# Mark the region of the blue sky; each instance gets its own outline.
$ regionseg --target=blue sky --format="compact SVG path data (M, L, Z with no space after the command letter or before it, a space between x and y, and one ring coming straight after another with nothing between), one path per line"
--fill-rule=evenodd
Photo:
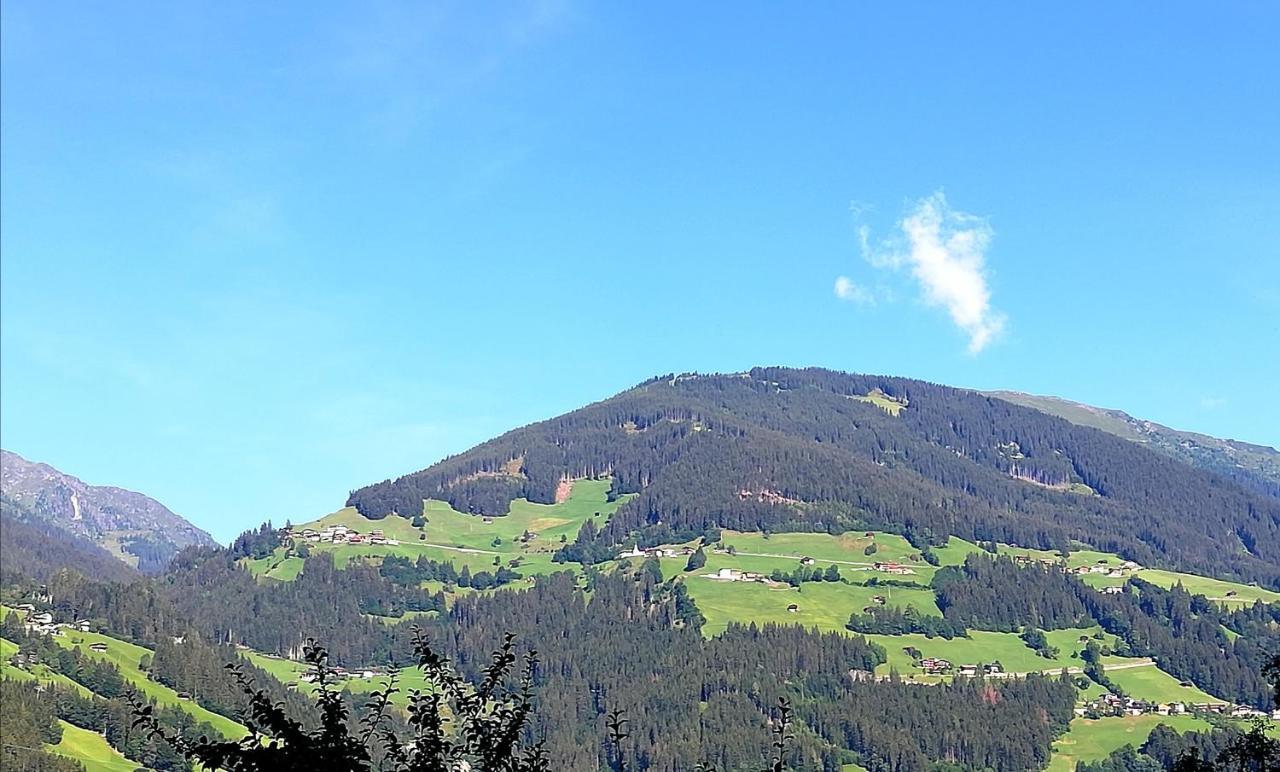
M1135 4L805 4L508 4L105 4L13 2L3 4L3 176L0 203L0 428L4 447L87 479L145 491L223 539L265 519L308 519L340 506L350 488L420 468L516 425L567 411L659 373L787 364L906 375L962 386L1058 394L1185 428L1275 445L1280 436L1280 66L1280 9L1274 3L1162 4L1158 15Z

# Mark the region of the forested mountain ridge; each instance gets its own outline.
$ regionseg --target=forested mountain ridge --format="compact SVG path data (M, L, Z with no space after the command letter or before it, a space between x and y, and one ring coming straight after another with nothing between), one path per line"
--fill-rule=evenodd
M1101 408L1057 397L1033 395L1015 391L993 391L986 394L1058 416L1079 425L1092 427L1146 445L1156 451L1198 467L1218 473L1274 496L1280 496L1280 452L1276 448L1230 439L1222 439L1198 433L1174 429L1152 421L1136 418L1120 410Z
M598 532L579 535L574 559L602 560L632 538L644 544L678 541L722 527L748 531L814 530L834 533L861 528L897 529L920 543L939 543L949 534L976 541L999 541L1056 550L1078 541L1142 562L1280 587L1280 500L1206 470L1198 469L1111 434L980 393L902 378L842 373L819 369L757 368L743 374L663 376L571 413L515 430L413 474L353 491L347 502L367 517L420 513L425 498L444 499L463 512L502 516L514 497L550 504L563 478L612 474L615 493L639 493Z
M0 570L6 578L16 575L30 577L44 581L61 569L73 569L87 576L103 580L127 582L138 578L138 572L122 560L86 537L79 536L34 515L25 507L0 493Z
M162 570L177 552L187 546L212 546L217 544L209 535L147 495L115 487L90 485L47 464L32 462L9 450L0 450L0 487L6 503L4 511L7 520L22 520L46 529L53 528L98 545L130 566L150 574Z

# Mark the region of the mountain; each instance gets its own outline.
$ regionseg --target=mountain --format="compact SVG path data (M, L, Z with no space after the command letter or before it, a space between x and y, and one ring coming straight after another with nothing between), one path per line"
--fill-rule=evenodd
M920 546L941 545L949 536L1059 550L1080 542L1142 563L1280 587L1280 501L1211 470L1196 467L1117 436L985 394L908 379L814 369L756 368L746 373L663 376L571 413L517 429L423 470L353 491L347 502L368 518L421 513L424 499L443 499L460 511L492 516L504 514L514 498L552 504L564 479L611 474L614 494L638 493L602 529L584 529L564 557L596 563L635 539L643 545L682 541L717 530L841 532L866 528L898 531Z
M1041 396L1012 391L991 391L989 395L1060 417L1078 425L1092 427L1147 446L1154 450L1197 467L1218 473L1270 495L1280 497L1280 451L1272 447L1174 429L1154 422L1134 417L1120 410L1101 408L1053 396Z
M68 534L63 544L83 553L86 540L128 565L145 573L161 571L179 550L189 545L216 546L216 542L207 534L150 497L116 487L90 485L47 464L32 462L10 451L0 449L0 490L6 522L23 523L44 533L46 540L56 532ZM14 531L28 532L21 526L15 526Z
M105 581L128 582L138 578L140 572L86 537L80 536L31 514L29 510L6 497L0 496L0 563L6 576L22 575L45 583L58 570L72 569L88 577Z

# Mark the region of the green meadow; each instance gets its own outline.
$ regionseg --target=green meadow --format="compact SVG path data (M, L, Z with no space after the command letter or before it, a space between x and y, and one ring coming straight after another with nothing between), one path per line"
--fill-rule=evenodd
M119 669L122 676L147 697L162 705L176 707L191 715L196 721L207 722L228 739L238 739L248 734L247 729L231 719L203 708L194 701L181 699L176 691L149 678L148 674L139 668L139 662L144 655L152 655L151 650L101 634L66 630L63 635L53 639L64 647L77 649L87 656L112 662ZM107 648L102 652L93 651L90 646L97 643L105 644Z
M911 647L917 649L923 657L938 657L946 659L955 665L999 662L1006 672L1015 673L1045 672L1055 673L1065 668L1077 670L1082 666L1079 655L1085 644L1078 642L1081 636L1089 637L1099 629L1095 627L1053 631L1046 634L1051 644L1059 648L1058 656L1051 659L1043 657L1025 645L1017 634L981 631L969 631L969 638L928 638L923 635L871 635L865 636L885 647L888 661L877 670L877 674L886 674L895 668L902 676L922 677L922 671L917 668L912 657L904 649Z
M511 567L514 560L518 571L527 576L577 570L577 565L554 563L551 556L564 543L575 538L585 521L592 519L602 526L631 496L608 501L609 479L585 479L572 482L567 499L557 504L540 504L521 499L514 500L506 516L488 518L456 511L445 502L434 500L424 501L425 526L417 529L410 518L393 515L377 520L366 519L351 507L344 508L300 527L319 528L340 524L363 534L380 529L387 538L399 541L394 545L307 543L310 552L331 554L339 568L358 560L376 562L392 554L416 560L419 556L469 567L472 571L493 570L496 562ZM296 555L296 545L280 548L267 558L242 560L247 569L263 580L291 581L299 575L305 561Z
M1125 694L1135 698L1160 703L1178 702L1191 703L1224 703L1224 700L1214 697L1193 686L1182 686L1178 679L1154 666L1117 669L1112 666L1121 662L1122 658L1108 657L1103 660L1107 677L1123 690Z
M315 685L299 679L308 667L303 663L257 652L249 651L241 654L252 663L283 683L296 683L299 691L311 695L315 690ZM396 683L397 693L392 696L392 703L402 708L408 708L410 693L414 691L429 691L429 685L420 669L415 667L402 669L396 673ZM389 682L387 675L370 679L349 678L342 681L341 688L354 694L362 694L386 688Z
M1164 724L1180 732L1208 729L1211 725L1207 721L1193 716L1173 716L1144 715L1133 717L1112 717L1097 719L1077 718L1071 721L1069 731L1054 744L1054 752L1047 772L1069 772L1080 762L1094 762L1103 759L1126 744L1138 747L1145 741L1155 727Z
M79 762L87 772L132 772L140 768L139 764L131 761L110 745L102 735L92 731L80 728L61 720L62 738L57 744L46 744L45 749L53 753Z

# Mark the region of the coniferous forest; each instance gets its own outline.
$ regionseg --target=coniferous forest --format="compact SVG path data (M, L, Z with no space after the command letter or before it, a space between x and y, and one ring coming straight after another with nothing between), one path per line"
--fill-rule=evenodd
M377 706L367 693L339 692L334 713L318 712L301 687L252 664L249 653L297 664L320 642L333 667L409 672L429 649L468 683L483 684L510 634L513 657L537 657L524 686L504 675L503 685L529 693L518 745L545 755L551 769L756 770L777 751L778 705L788 706L780 768L838 770L853 762L873 771L1042 770L1076 714L1081 679L1122 691L1107 675L1103 655L1149 660L1164 673L1230 703L1266 710L1274 697L1266 666L1280 646L1280 603L1229 603L1131 576L1106 593L1052 562L997 554L996 542L1065 553L1086 545L1155 566L1274 586L1280 581L1280 501L1112 436L985 396L913 380L763 368L740 376L666 376L557 419L517 430L413 475L354 491L349 502L376 523L394 511L424 526L423 500L434 497L478 518L504 517L515 497L551 504L565 478L611 475L610 497L622 505L609 519L587 518L575 537L554 544L554 573L530 573L496 558L483 569L423 555L337 561L331 551L297 546L271 523L242 534L229 548L187 547L152 578L123 565L95 545L49 530L6 507L4 602L31 604L63 625L83 624L145 649L144 677L210 712L249 724L264 705L308 730L383 719L408 732L413 715ZM826 633L798 624L730 622L713 635L686 578L707 571L724 529L758 533L879 531L901 535L929 574L904 578L875 574L859 584L872 593L926 593L937 602L935 612L878 599ZM155 769L190 770L197 739L214 731L177 707L149 702L115 665L60 643L7 614L0 633L24 668L46 668L50 687L4 679L6 726L36 749L55 743L64 724L96 732L127 758ZM1050 668L1009 678L956 676L925 686L890 667L885 635L960 642L980 633L1007 633L1047 660L1058 655L1047 633L1097 627L1073 675ZM1084 769L1171 769L1193 747L1214 754L1246 735L1237 727L1195 734L1157 731L1144 743ZM800 592L852 586L843 566L820 557L758 577L771 588ZM674 576L656 559L616 560L621 546L689 543ZM284 582L257 575L247 566L283 553L299 563L296 576ZM33 769L66 769L66 761L35 751L5 758ZM950 535L968 539L984 550L941 565ZM876 390L902 408L896 415L858 398ZM880 561L874 540L853 557ZM155 731L147 734L132 723L141 709ZM245 682L259 690L262 703L246 701Z

